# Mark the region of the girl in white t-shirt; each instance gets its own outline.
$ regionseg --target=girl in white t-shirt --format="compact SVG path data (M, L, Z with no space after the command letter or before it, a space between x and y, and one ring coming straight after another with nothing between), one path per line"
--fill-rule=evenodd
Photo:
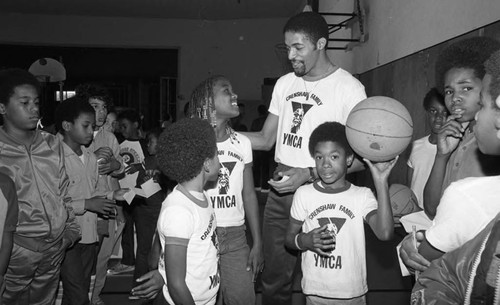
M215 211L217 219L217 231L220 252L221 296L226 304L255 304L254 282L263 265L261 234L258 216L258 203L254 188L252 168L252 154L251 143L247 137L234 131L229 125L229 119L239 116L239 110L237 98L228 79L222 76L215 76L207 79L198 85L192 93L189 109L190 116L207 120L214 128L217 139L218 155L221 165L217 182L206 186L211 206ZM252 248L248 246L246 236L245 215L253 240Z

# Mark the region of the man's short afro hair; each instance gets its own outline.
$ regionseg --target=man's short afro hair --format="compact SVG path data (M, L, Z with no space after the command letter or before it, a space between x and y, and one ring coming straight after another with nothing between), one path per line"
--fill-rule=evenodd
M439 90L444 90L444 79L447 72L453 68L464 68L474 70L475 76L481 79L483 78L485 73L484 62L489 58L491 54L500 49L500 43L498 40L488 37L475 37L459 41L445 48L438 56L435 69L436 77L436 85Z
M217 150L215 133L213 129L207 121L196 118L186 118L172 124L165 129L160 136L158 144L158 152L157 156L159 165L163 173L171 179L179 183L189 181L198 175L202 169L205 161L214 157Z
M313 12L302 12L290 18L285 25L283 29L283 34L288 32L305 34L312 44L316 44L319 39L324 38L326 39L326 43L328 44L329 32L328 24L321 14Z
M341 146L345 151L347 155L352 155L354 153L348 142L346 135L345 128L343 124L336 122L326 122L315 128L310 137L309 144L309 151L312 157L314 154L316 146L319 142L334 142Z

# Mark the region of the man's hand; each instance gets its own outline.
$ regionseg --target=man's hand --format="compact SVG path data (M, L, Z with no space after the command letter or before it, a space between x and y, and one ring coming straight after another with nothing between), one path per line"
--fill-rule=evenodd
M277 192L282 193L287 193L294 192L296 189L309 180L310 176L309 168L292 168L277 174L281 177L288 176L289 178L285 181L282 182L273 180L269 180L268 182Z
M249 272L251 271L253 274L253 281L255 282L259 273L262 272L264 265L264 261L262 249L263 248L254 246L250 251L247 263L246 271Z
M411 270L424 271L430 266L430 262L426 259L418 252L418 248L422 242L426 238L422 232L416 232L417 247L415 247L413 239L413 233L408 234L401 243L400 253L399 254L405 265Z
M132 174L141 170L145 170L144 169L141 163L135 163L131 164L125 168L125 173L128 174Z
M63 237L60 244L59 243L59 247L56 253L51 256L51 265L54 266L59 266L62 262L64 258L67 248L71 245L71 241L68 238L64 237Z
M154 299L159 292L161 292L163 285L165 284L163 279L158 270L153 270L136 279L136 282L143 283L137 286L132 289L131 294L138 297L142 299Z
M315 229L307 233L303 233L302 236L299 236L301 239L303 247L318 254L322 256L329 256L331 251L335 250L336 243L336 239L331 233L327 231L329 225L323 225L323 226Z

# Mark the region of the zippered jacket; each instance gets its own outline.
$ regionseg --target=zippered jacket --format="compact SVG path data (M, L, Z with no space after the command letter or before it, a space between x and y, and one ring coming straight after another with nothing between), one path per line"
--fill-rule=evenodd
M76 222L74 214L70 207L65 204L71 200L67 195L67 189L69 181L64 166L64 155L62 143L57 137L42 131L37 131L29 148L9 135L0 127L0 172L8 175L15 183L18 197L19 209L18 225L14 237L14 243L33 251L41 252L58 243L64 236L74 243L80 238L80 228Z
M460 247L443 255L441 258L434 260L429 268L421 274L413 289L411 300L411 305L470 304L500 304L500 214L498 214L477 236Z

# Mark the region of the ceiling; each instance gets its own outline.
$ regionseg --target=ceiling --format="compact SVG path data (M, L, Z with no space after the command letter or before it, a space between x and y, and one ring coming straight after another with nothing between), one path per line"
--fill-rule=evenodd
M0 13L16 13L62 15L69 15L127 17L148 18L216 20L274 18L287 18L303 10L307 0L0 0Z

